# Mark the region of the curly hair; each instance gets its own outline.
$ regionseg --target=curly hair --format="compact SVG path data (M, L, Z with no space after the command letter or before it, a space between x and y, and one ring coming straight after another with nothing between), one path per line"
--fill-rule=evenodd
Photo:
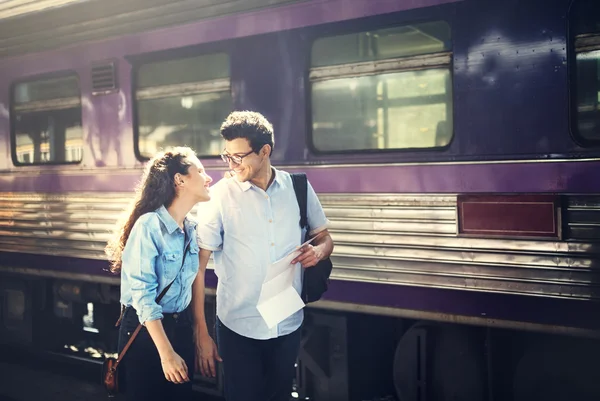
M274 145L274 139L273 128L270 122L260 113L251 111L234 111L228 115L226 119L222 124L220 128L221 135L227 142L239 138L244 138L248 140L253 151L258 154L264 145L270 145L272 153Z
M176 194L174 177L177 173L187 175L189 168L192 164L191 157L195 157L195 152L187 147L174 147L155 155L147 164L139 184L136 189L134 198L118 224L112 238L109 241L105 249L106 254L110 263L110 272L115 273L120 272L122 261L122 254L132 229L139 217L146 213L151 212L162 206L169 207L175 198Z

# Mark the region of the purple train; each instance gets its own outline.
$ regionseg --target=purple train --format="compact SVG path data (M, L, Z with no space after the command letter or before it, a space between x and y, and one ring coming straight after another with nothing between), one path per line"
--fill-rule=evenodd
M597 361L600 354L600 85L600 3L594 0L240 0L223 2L214 0L88 0L0 6L0 189L0 342L6 346L84 355L92 362L113 351L119 294L118 279L107 273L103 250L113 224L129 199L146 157L165 145L193 146L216 179L227 169L217 156L223 148L218 125L231 110L250 109L262 112L275 124L276 136L273 164L289 171L306 171L325 207L336 244L331 287L323 300L308 307L294 396L322 400L360 400L392 394L402 400L583 400L600 398ZM220 394L220 381L195 377L198 391ZM214 318L214 289L206 306ZM216 277L209 272L209 287L215 288Z

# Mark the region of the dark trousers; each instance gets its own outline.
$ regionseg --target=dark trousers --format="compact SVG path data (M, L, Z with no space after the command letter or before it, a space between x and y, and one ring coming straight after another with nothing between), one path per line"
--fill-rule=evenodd
M292 386L295 370L294 366L298 355L301 336L301 328L288 335L268 340L256 340L239 335L226 327L221 321L217 319L217 333L218 351L223 360L225 397L227 401L290 401Z
M175 384L166 380L162 367L160 358L156 347L146 328L142 327L125 356L119 370L124 369L125 384L124 388L126 397L128 401L166 400L188 401L192 396L192 386L191 381L183 384ZM162 323L168 338L177 354L183 358L187 365L190 380L192 380L194 372L195 349L193 337L191 313L189 309L177 314L165 314ZM123 348L139 323L136 311L132 308L127 308L119 329L119 352Z

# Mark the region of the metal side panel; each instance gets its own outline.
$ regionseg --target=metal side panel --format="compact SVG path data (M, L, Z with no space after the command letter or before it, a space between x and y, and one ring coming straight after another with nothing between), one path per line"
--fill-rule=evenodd
M335 242L333 279L351 281L466 290L573 299L600 299L598 259L600 244L585 236L576 240L571 236L566 240L502 239L463 237L457 235L456 210L456 196L383 194L364 195L346 194L321 194L320 198L326 213L331 222L330 231ZM0 251L99 259L104 259L103 250L116 221L131 199L130 194L71 194L59 195L0 193ZM569 198L564 225L594 224L598 202L593 199Z

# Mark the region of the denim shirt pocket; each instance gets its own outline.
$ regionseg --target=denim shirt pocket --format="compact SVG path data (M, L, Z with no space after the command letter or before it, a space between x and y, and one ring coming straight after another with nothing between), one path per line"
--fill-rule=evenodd
M173 280L179 271L181 267L181 262L182 252L164 252L163 254L164 270L163 274L166 281L169 282Z
M190 245L189 253L187 257L190 260L186 261L186 266L191 266L193 272L195 275L198 271L199 267L199 248L197 244L198 243L192 242Z
M199 268L199 258L198 254L200 249L196 243L192 242L186 256L185 266L182 272L182 277L184 282L193 281L198 272Z

